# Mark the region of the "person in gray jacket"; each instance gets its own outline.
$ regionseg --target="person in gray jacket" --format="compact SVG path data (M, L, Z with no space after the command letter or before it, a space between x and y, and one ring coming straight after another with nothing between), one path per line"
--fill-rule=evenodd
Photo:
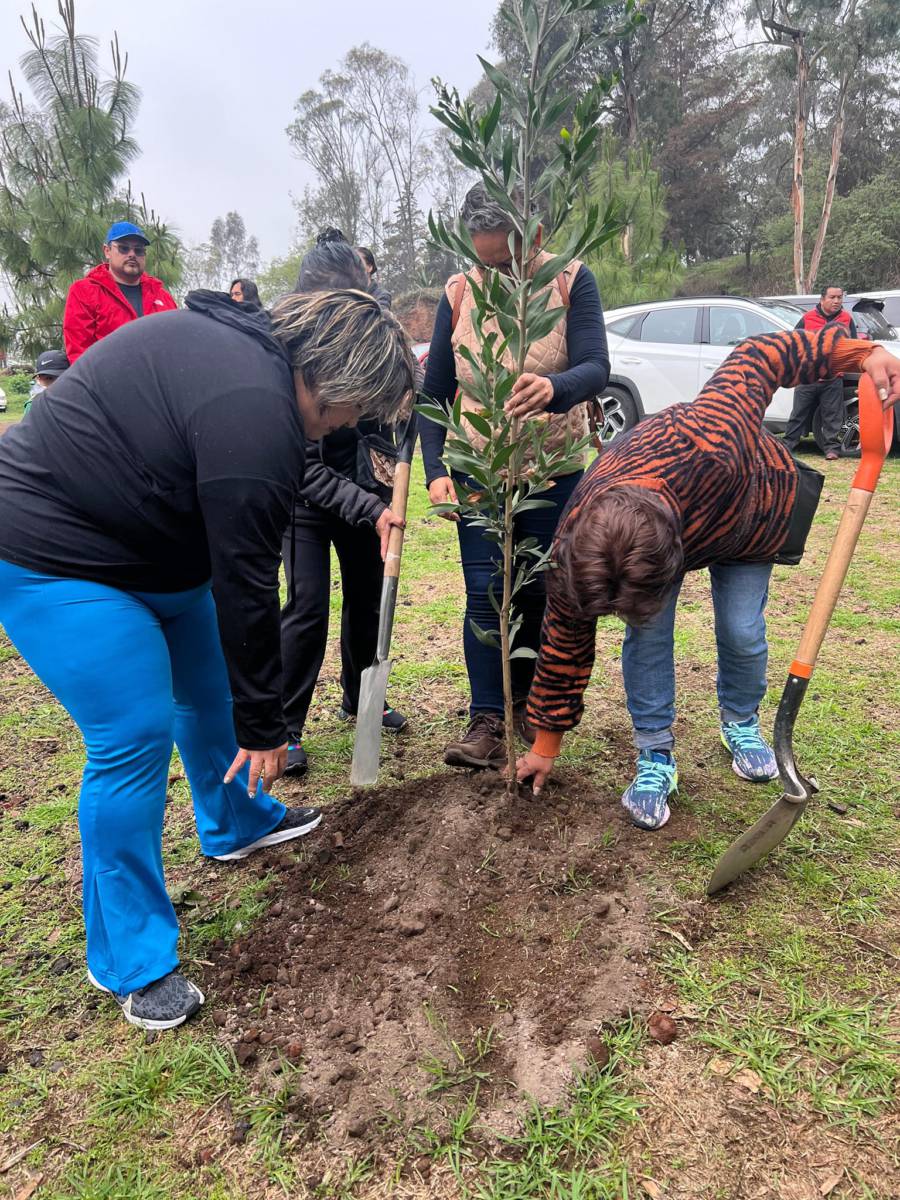
M288 584L288 599L282 611L282 652L285 719L289 728L286 775L303 776L309 765L302 739L305 721L326 650L330 607L330 559L333 545L340 565L342 588L341 653L343 698L337 716L350 721L357 712L361 674L375 658L384 554L392 525L401 524L390 510L390 472L394 449L392 430L373 421L366 421L306 445L306 474L282 548ZM295 289L301 293L349 288L370 293L370 283L360 256L337 229L326 229L304 257ZM383 713L383 727L396 732L406 727L407 718L389 706Z

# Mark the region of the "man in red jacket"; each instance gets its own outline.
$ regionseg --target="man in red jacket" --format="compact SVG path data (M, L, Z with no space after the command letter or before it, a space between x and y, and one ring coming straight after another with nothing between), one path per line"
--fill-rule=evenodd
M792 411L784 435L784 444L794 453L801 439L812 428L812 420L816 407L820 408L823 445L826 460L831 461L840 458L840 431L846 416L843 387L843 379L840 375L834 378L795 388ZM852 339L858 337L855 324L849 313L843 309L843 288L836 286L827 286L822 290L820 301L813 309L805 313L795 327L813 333L830 326L840 326L847 329Z
M140 317L177 308L176 304L159 279L145 273L146 248L149 243L142 230L132 223L123 221L111 225L103 248L106 261L91 270L87 276L71 285L66 302L63 324L63 333L66 353L71 364L92 345L119 327Z

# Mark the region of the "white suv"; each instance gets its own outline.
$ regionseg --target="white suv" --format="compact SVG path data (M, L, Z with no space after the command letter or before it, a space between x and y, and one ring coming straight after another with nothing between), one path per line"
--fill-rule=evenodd
M793 329L804 312L791 304L721 296L688 298L639 304L612 310L605 317L611 365L610 383L599 399L603 412L603 441L607 441L630 428L644 416L652 414L673 403L693 400L736 344L750 336ZM792 410L793 389L779 389L766 413L765 426L782 433Z

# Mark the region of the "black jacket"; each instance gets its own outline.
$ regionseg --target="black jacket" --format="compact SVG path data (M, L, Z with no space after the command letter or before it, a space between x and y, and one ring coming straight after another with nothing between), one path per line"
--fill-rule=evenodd
M271 749L287 739L282 713L278 575L281 541L304 470L304 436L289 363L265 313L234 304L224 293L194 292L187 298L187 309L128 324L90 348L0 442L0 558L44 574L87 579L134 592L179 592L211 580L234 700L238 744L246 749Z
M389 505L390 491L370 478L362 478L359 467L360 459L368 456L368 438L373 434L386 437L391 431L375 422L363 422L358 428L337 430L320 441L307 441L305 473L298 500L308 507L323 509L351 525L374 524ZM298 507L298 517L303 518Z

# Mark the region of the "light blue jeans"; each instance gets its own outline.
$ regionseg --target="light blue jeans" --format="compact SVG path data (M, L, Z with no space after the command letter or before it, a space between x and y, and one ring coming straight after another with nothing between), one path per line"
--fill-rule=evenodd
M718 662L717 693L722 722L744 721L755 714L766 690L767 648L765 614L772 563L720 563L709 567ZM622 652L622 670L628 708L633 723L635 745L640 749L670 749L674 746L675 690L674 629L677 601L681 586L680 580L663 610L647 627L627 627Z
M0 621L11 641L76 722L85 741L86 757L78 813L83 855L83 899L89 969L99 984L123 994L160 979L177 965L178 922L163 879L162 828L173 742L177 745L191 789L200 844L206 855L224 854L247 845L270 832L282 819L286 808L260 787L252 798L247 794L248 766L227 786L222 780L237 751L229 683L209 585L171 594L131 593L89 581L43 575L0 560Z

